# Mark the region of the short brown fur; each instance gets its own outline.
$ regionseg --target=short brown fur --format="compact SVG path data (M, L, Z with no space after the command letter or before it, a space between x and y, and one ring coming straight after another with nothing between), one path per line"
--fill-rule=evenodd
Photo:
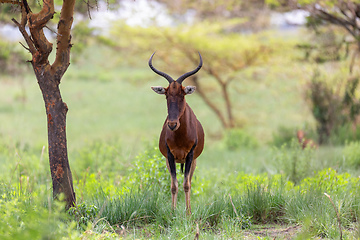
M185 194L186 208L189 215L191 214L190 194L191 186L191 181L196 165L196 160L203 150L204 146L204 132L201 124L190 107L186 102L185 97L186 94L191 94L195 88L190 93L187 88L182 86L182 81L187 77L197 72L200 68L202 64L201 54L200 56L200 63L197 69L182 76L176 81L172 80L170 76L153 68L151 61L152 56L149 61L149 66L158 74L164 77L169 81L169 85L167 88L157 87L153 87L154 91L160 94L164 94L167 100L168 114L161 132L159 142L159 148L162 154L165 156L168 169L171 175L172 208L175 209L176 207L178 188L178 182L176 176L176 170L175 163L185 164L184 182L183 186Z

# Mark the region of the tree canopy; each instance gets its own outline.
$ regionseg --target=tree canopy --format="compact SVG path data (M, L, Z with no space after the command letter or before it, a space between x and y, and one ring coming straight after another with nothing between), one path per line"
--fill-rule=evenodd
M197 86L197 91L206 103L213 111L219 119L224 128L232 128L238 125L234 112L230 87L232 81L240 81L238 74L243 70L251 66L263 64L268 61L269 57L272 53L272 49L266 42L262 40L263 36L254 34L242 35L230 31L226 33L226 29L230 29L243 20L232 20L223 24L205 21L191 25L182 25L175 27L150 27L146 28L136 27L130 27L123 24L118 24L113 27L109 41L115 46L120 49L126 49L132 55L136 55L145 58L149 57L153 51L159 50L156 57L162 59L163 63L156 63L159 69L171 68L167 70L167 73L180 75L198 64L198 58L197 51L201 53L204 59L204 65L202 70L214 83L209 83L204 80L199 81L197 77L192 78L193 83ZM116 43L111 39L117 39Z

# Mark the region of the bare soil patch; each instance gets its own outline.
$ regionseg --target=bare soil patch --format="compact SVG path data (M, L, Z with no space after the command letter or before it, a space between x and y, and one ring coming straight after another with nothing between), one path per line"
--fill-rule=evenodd
M301 229L300 225L287 226L275 225L273 226L261 226L260 225L258 229L249 230L245 231L245 235L247 238L245 239L258 239L258 237L269 237L273 239L293 239Z

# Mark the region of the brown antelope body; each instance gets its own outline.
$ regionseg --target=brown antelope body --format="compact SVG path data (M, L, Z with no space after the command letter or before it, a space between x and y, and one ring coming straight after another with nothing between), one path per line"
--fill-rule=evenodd
M174 210L176 207L178 188L178 183L176 175L176 163L181 163L181 168L182 172L184 164L185 166L183 189L184 188L187 213L191 215L190 195L191 185L191 181L196 165L196 160L203 150L204 144L204 133L203 128L190 107L185 100L185 95L189 95L195 91L195 86L182 86L183 80L199 71L202 66L202 59L199 52L200 62L196 69L181 76L175 81L167 74L159 71L152 66L152 59L155 53L154 52L149 61L149 66L154 72L163 77L169 82L169 86L166 88L159 86L151 88L157 93L166 95L168 115L163 126L160 136L159 143L159 148L164 157L165 155L167 167L171 175L171 183L172 205Z

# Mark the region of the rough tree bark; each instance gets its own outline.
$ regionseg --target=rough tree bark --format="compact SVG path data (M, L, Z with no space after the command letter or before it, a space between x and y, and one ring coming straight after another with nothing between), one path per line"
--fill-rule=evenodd
M2 2L20 5L22 10L21 19L20 23L14 19L12 19L19 29L23 36L28 46L27 48L32 55L31 63L43 96L46 110L48 126L48 137L49 159L53 188L53 195L55 199L62 193L65 195L66 208L73 207L76 201L75 194L73 187L72 176L68 160L66 134L66 116L68 109L67 105L62 100L59 87L60 82L70 63L71 37L70 32L73 20L75 0L64 0L58 24L57 40L56 57L54 63L50 64L48 57L52 50L52 44L47 39L44 34L43 29L55 13L53 0L43 0L43 6L40 12L36 13L32 13L26 1L27 0L18 1L0 0ZM31 34L26 33L25 27L27 23Z

